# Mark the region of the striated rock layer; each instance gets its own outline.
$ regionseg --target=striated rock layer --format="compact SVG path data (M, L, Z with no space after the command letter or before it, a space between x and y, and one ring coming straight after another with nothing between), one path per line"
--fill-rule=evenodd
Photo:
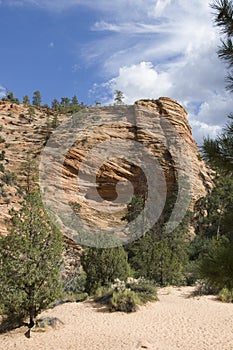
M89 107L75 115L71 121L64 115L58 116L59 121L64 123L55 132L47 144L45 154L41 154L48 133L47 126L48 116L46 110L37 109L32 121L28 116L28 106L22 105L13 105L8 102L0 102L0 123L2 127L1 136L5 139L0 145L0 151L5 150L5 158L2 162L7 170L13 171L22 178L20 167L29 149L38 161L38 165L42 161L40 178L46 203L54 213L67 210L67 204L71 207L71 211L78 212L84 223L85 227L94 226L98 229L106 230L112 227L122 227L122 217L127 214L126 206L133 194L140 195L146 199L150 197L150 192L154 191L158 199L150 210L158 216L166 198L173 193L175 185L179 187L177 205L177 212L182 201L186 199L188 208L192 210L195 203L199 198L205 195L212 186L211 171L201 159L198 148L192 136L185 109L175 101L165 97L161 97L157 100L141 100L130 106ZM6 222L10 207L16 207L19 198L13 184L2 184L1 188L8 194L1 197L0 229L2 233L6 232ZM68 143L72 129L75 136L70 144ZM65 235L70 236L66 225L62 225ZM64 160L61 154L64 150ZM58 215L61 224L62 218ZM184 185L187 181L188 187Z

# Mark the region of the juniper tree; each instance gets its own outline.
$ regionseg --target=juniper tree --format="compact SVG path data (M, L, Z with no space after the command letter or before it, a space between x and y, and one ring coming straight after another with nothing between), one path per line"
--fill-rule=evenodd
M25 95L24 97L23 95L23 103L27 105L31 104L30 103L30 100L28 96L29 95Z
M81 263L85 272L87 276L86 281L86 290L89 294L93 294L99 287L107 285L112 282L117 278L124 280L130 275L130 267L128 263L128 259L127 254L121 246L120 247L110 248L102 248L92 247L88 248L84 254L81 259Z
M63 238L59 230L49 221L48 217L43 208L38 189L27 192L24 202L19 211L11 210L11 221L8 235L0 239L0 307L4 316L6 316L16 324L28 319L29 335L30 337L30 330L34 325L36 316L60 295L61 291L60 272L62 257Z
M36 90L33 94L32 104L38 107L42 104L41 103L42 100L40 91Z
M60 105L59 101L57 99L53 99L52 103L51 104L52 109L57 110L59 109L59 105Z

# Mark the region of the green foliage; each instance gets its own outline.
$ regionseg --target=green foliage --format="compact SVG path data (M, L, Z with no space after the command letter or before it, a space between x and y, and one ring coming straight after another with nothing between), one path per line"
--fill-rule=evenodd
M211 167L219 172L223 173L231 173L232 175L233 169L233 124L232 115L229 115L230 121L226 126L222 134L220 134L215 140L209 139L211 138L206 138L202 147L202 151L204 156L204 159L208 162Z
M21 188L23 188L25 192L28 192L34 188L38 179L38 172L37 165L35 159L33 159L31 154L32 153L28 152L25 160L22 164L20 168L20 171L23 176L24 176L25 182L22 186L21 184Z
M22 321L27 318L30 318L29 328L33 327L35 317L61 294L60 269L62 257L63 238L61 233L52 225L43 209L41 199L38 191L29 191L21 208L18 212L11 210L11 223L9 233L6 237L1 237L0 242L0 306L5 316L18 322Z
M59 124L59 122L57 114L53 117L51 124L51 126L54 130Z
M85 272L87 276L86 281L86 290L88 294L94 294L99 287L102 286L107 285L112 282L117 278L125 279L129 276L130 272L130 267L128 263L128 259L127 254L122 247L110 248L103 248L89 247L83 255L81 259L81 263Z
M70 102L70 98L66 97L62 97L61 100L61 105L65 106L69 106Z
M199 212L197 232L200 235L211 238L212 237L216 237L217 239L223 234L227 236L233 240L232 216L233 208L233 180L231 175L227 175L223 176L217 176L215 179L215 186L212 190L206 197L201 199L197 204L196 202L196 208Z
M39 90L37 90L33 93L32 104L35 106L40 107L41 105L42 97L41 99L41 94Z
M223 288L219 293L218 295L220 300L223 302L232 303L233 301L233 289Z
M161 221L152 229L140 238L126 246L126 250L128 251L130 265L135 272L135 277L143 276L149 280L153 280L157 283L162 286L170 284L180 285L185 283L186 266L188 262L187 247L187 242L186 237L188 229L190 215L188 212L182 223L174 230L171 233L167 232L166 227L163 223L167 216L166 212L162 221ZM128 207L128 213L125 217L127 221L131 221L140 214L143 203L143 199L139 197L138 199L132 198L132 200ZM146 223L144 218L143 227L144 231ZM170 213L170 207L168 209Z
M228 288L230 291L233 287L233 219L232 215L233 209L233 181L232 177L233 167L233 123L232 120L226 127L223 133L215 139L217 140L205 139L203 147L204 158L218 173L215 179L215 186L209 194L204 198L200 199L196 206L198 214L197 236L192 244L192 248L196 248L192 252L197 265L197 276L203 279L207 285L215 289L217 292L223 288ZM225 6L230 2L223 0L220 4ZM224 11L221 15L223 20L225 15Z
M82 206L80 203L74 202L69 202L69 204L71 207L75 212L79 212Z
M31 105L28 109L29 120L30 124L33 120L35 114L35 110Z
M27 105L31 104L30 103L30 100L28 96L29 95L25 95L24 97L23 95L23 103Z
M225 36L225 40L222 40L222 45L219 50L218 54L220 58L227 62L229 68L229 72L227 78L228 84L226 88L233 92L233 45L232 41L233 33L233 4L232 0L214 0L211 6L216 12L215 21L216 25L220 27L222 32Z
M74 106L79 104L78 101L77 97L75 94L72 98L71 104Z
M208 252L200 259L198 266L198 274L200 278L206 281L210 285L219 290L223 288L233 289L233 243L229 241L226 237L222 236L219 240L212 239Z
M8 101L14 103L19 104L19 99L14 97L14 93L13 92L9 92L6 97L5 97L1 100Z
M123 92L119 90L115 90L114 95L115 95L114 98L115 105L122 105L123 103L124 96Z
M51 104L52 109L57 110L59 109L59 105L60 105L58 100L57 99L53 99L52 103Z
M5 184L10 185L16 185L17 183L17 178L15 173L13 172L6 171L1 177L1 179Z
M113 292L113 294L111 298L109 303L109 307L111 311L133 312L137 311L137 306L140 302L140 300L135 292L134 292L130 290L123 290L125 291L117 292Z
M2 164L0 164L0 172L4 173L5 171L4 165Z
M137 310L137 305L144 304L149 301L158 301L157 293L157 289L155 285L149 281L148 281L143 278L136 279L129 277L126 282L116 279L113 284L109 287L101 287L97 290L96 295L95 301L99 302L108 306L111 311L115 311L132 312Z
M155 284L143 278L136 279L130 278L132 279L128 279L126 283L126 288L128 288L132 291L136 293L141 303L143 304L149 301L156 301L158 300L157 291Z
M3 161L5 158L5 151L3 151L5 150L1 151L0 156L0 161Z

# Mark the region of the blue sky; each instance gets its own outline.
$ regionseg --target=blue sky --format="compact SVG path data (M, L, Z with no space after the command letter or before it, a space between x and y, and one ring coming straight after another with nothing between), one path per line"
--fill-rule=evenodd
M219 33L213 25L213 18L208 0L194 0L190 2L184 0L117 0L113 2L106 0L24 0L0 0L1 49L0 80L0 92L6 88L21 99L27 93L31 98L33 91L40 89L44 103L50 103L53 98L78 96L79 101L88 104L94 104L96 100L106 104L112 103L114 90L118 89L124 92L125 102L130 104L141 98L157 98L161 96L167 96L175 99L187 109L194 136L199 145L205 135L215 136L226 122L232 107L232 96L225 91L225 66L217 57L216 51L220 41Z

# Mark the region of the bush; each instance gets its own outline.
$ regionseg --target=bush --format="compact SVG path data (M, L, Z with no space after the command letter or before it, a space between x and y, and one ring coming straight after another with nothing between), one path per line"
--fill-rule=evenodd
M1 179L5 184L10 185L15 185L17 182L17 178L15 173L11 172L7 171L9 172L4 173L1 178Z
M157 301L158 299L157 293L157 289L155 285L148 281L143 278L137 279L139 280L132 279L131 283L130 284L129 279L127 280L126 287L128 287L137 294L141 302L141 303L145 303L149 301Z
M3 164L0 164L0 172L4 173L5 169Z
M144 304L149 301L158 301L157 293L157 289L155 285L149 281L142 278L136 279L132 278L128 278L126 282L116 279L113 284L109 287L102 287L98 289L96 294L95 301L99 302L108 306L111 311L117 311L132 312L136 311L138 305Z
M137 305L140 304L140 300L135 292L134 292L130 290L123 290L125 291L118 292L114 291L112 296L110 300L109 306L111 311L135 312L137 309Z
M5 151L3 150L0 154L0 161L3 161L5 158Z
M118 277L122 279L126 279L130 274L130 267L128 263L128 259L127 254L122 247L110 248L100 248L90 247L81 258L81 263L85 272L87 276L86 281L86 292L91 295L95 295L98 288L102 286L107 286L111 283Z
M232 303L233 301L233 289L224 288L220 291L219 295L219 299L223 302Z
M5 141L5 139L0 136L0 143L4 143Z
M195 283L195 290L193 294L196 295L200 296L205 295L210 295L217 294L218 292L218 290L207 282L208 281L201 280L197 280Z
M219 240L212 240L211 246L207 254L204 255L200 261L198 268L199 277L208 283L207 284L215 288L218 292L223 288L233 289L233 243L229 241L226 237L222 236Z

